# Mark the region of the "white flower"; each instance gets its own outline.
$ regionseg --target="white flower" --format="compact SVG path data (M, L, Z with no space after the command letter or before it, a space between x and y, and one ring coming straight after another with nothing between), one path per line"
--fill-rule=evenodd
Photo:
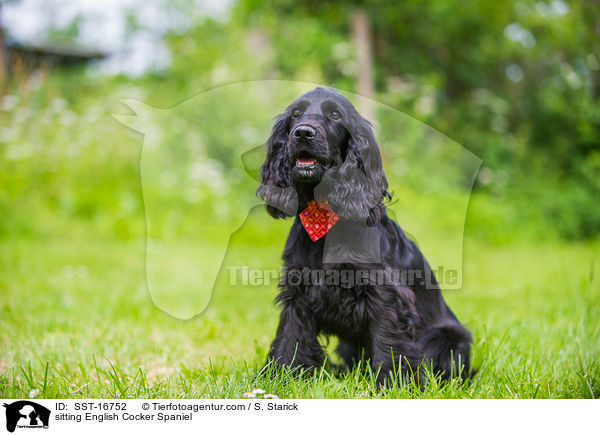
M35 398L39 393L39 389L33 389L28 393L28 397L31 398Z
M244 399L245 398L272 399L279 399L278 395L272 394L268 394L263 390L259 388L255 389L254 388L251 392L247 392L243 394Z

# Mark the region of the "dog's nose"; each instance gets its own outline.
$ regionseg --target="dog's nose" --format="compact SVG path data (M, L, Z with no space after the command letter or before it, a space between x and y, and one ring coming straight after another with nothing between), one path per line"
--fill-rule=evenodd
M313 139L316 133L316 130L310 126L306 125L299 125L294 131L294 135L295 137L300 139L301 138L308 140L309 140Z

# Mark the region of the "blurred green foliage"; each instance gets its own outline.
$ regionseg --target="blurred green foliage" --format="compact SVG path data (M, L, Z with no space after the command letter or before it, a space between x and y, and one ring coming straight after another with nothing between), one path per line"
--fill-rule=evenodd
M354 8L362 8L370 18L373 35L378 99L429 123L481 157L487 170L480 179L479 190L519 208L525 203L536 211L525 210L521 221L527 220L529 214L537 214L566 237L573 238L590 236L600 231L600 129L600 8L596 2L572 1L474 1L470 2L413 0L402 2L383 0L368 2L313 1L297 2L282 0L266 3L249 0L238 3L238 15L266 29L277 49L276 65L285 75L300 70L299 64L318 62L325 82L351 87L352 66L345 68L344 49L335 43L336 38L350 33L349 15ZM308 57L300 47L314 46ZM319 27L322 37L314 37Z
M227 19L204 18L184 32L173 32L165 36L172 56L170 68L135 79L126 76L108 77L80 70L52 70L13 79L7 86L0 113L0 236L77 231L79 221L105 234L127 239L144 235L139 167L141 136L124 128L111 117L112 113L130 114L118 101L123 98L136 98L156 107L169 108L206 90L238 81L275 79L308 81L355 92L357 68L355 51L351 36L351 13L358 7L366 12L371 22L376 76L376 99L436 128L484 160L473 195L466 229L491 241L502 242L508 233L583 238L600 233L600 104L599 7L593 2L538 1L464 2L429 0L356 2L275 0L270 2L240 0L234 3ZM230 121L226 115L202 139L213 168L226 167L238 151L223 146L236 134L228 128ZM230 117L252 117L243 101L230 102L237 107ZM385 118L379 120L383 132L390 126ZM172 7L193 7L187 2L177 2ZM191 132L180 131L181 137L188 141ZM217 198L207 190L206 201Z

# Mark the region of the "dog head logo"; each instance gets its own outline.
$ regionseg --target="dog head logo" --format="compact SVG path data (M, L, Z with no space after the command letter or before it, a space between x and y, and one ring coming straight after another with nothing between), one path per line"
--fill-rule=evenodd
M9 432L14 432L16 428L48 428L50 415L51 411L43 406L34 402L22 400L7 404L2 404L6 409L6 427Z
M226 285L230 272L241 264L252 269L280 269L279 255L271 259L258 253L268 242L280 247L284 240L272 241L274 237L283 237L289 231L289 221L272 222L264 211L264 204L278 208L282 215L297 215L297 198L294 189L274 183L263 186L261 198L254 194L261 182L259 172L269 146L265 142L272 134L274 125L283 118L274 118L301 95L314 88L315 84L275 80L231 84L205 92L169 109L159 109L131 99L122 101L132 110L131 114L113 115L117 120L143 135L140 163L140 174L147 229L146 264L146 283L152 300L158 308L177 318L188 319L201 313L211 300L212 289L221 282ZM363 103L368 102L377 116L373 124L373 138L353 143L362 157L371 157L371 167L364 166L368 161L356 162L357 171L330 171L323 177L325 189L337 186L354 186L350 183L340 183L349 177L381 175L383 165L393 200L386 204L387 214L402 225L423 250L443 289L458 289L462 287L462 254L465 219L472 187L482 162L477 156L435 129L395 109L367 98L340 91L362 113ZM383 189L382 177L371 177L374 190L356 189L358 193L367 194L365 205ZM328 249L328 262L347 261L350 250ZM348 129L350 137L359 138L370 131L364 124L353 123ZM343 233L342 223L336 223L323 239L336 247L337 233ZM343 213L351 210L340 193L329 205ZM310 171L314 162L299 151L303 171ZM377 239L365 229L365 252L370 255L372 241ZM374 137L382 154L368 152L375 150ZM312 132L297 131L299 139ZM365 218L363 210L356 210L360 219Z

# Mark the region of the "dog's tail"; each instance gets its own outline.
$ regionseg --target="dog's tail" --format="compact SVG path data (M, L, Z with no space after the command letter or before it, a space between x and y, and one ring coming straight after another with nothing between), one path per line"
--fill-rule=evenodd
M451 321L446 321L437 324L427 331L420 340L424 351L427 363L432 365L434 374L439 374L444 380L461 375L460 376L463 380L473 376L476 373L470 369L470 344L472 340L469 332L457 322Z

